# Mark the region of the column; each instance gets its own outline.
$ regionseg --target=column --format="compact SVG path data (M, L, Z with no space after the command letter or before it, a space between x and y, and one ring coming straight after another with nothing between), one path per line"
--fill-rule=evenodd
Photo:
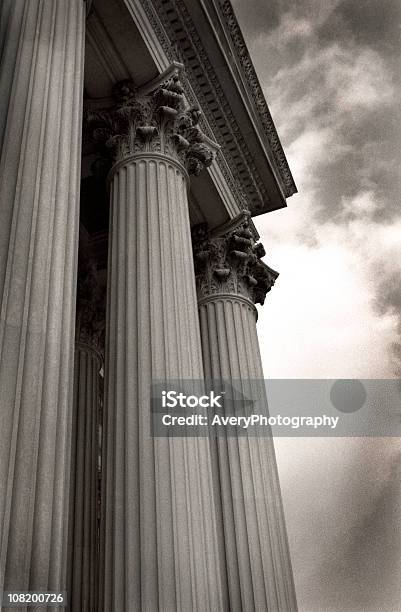
M219 611L222 607L209 443L207 439L173 438L151 438L150 433L150 387L153 379L203 379L203 373L187 199L188 173L198 173L213 160L210 145L198 126L199 110L186 108L177 68L173 67L159 79L137 93L127 81L116 87L117 106L112 113L90 113L88 120L95 138L112 151L114 164L110 173L111 202L106 347L106 471L102 497L104 501L104 571L101 610L136 611Z
M224 550L226 560L224 578L227 584L230 609L248 611L295 612L297 607L272 437L216 437L213 447L213 464L215 476L215 495L221 518L219 526L221 546ZM193 231L194 255L205 378L233 382L234 386L240 381L263 380L263 374L256 328L257 313L255 303L262 303L278 275L259 259L265 254L262 245L256 243L249 213L246 211L210 236L205 225L196 226Z
M0 427L2 438L0 448L0 590L64 589L66 585L67 522L72 395L77 244L78 232L85 5L82 0L18 0L5 4L2 13L2 70L0 97L5 120L1 128L2 142L0 166Z
M97 282L95 265L90 265L80 271L78 286L77 314L74 373L71 474L70 493L70 510L68 592L71 610L75 612L93 612L98 609L99 567L100 468L101 441L102 429L102 408L101 393L104 356L104 341L105 313L103 293Z

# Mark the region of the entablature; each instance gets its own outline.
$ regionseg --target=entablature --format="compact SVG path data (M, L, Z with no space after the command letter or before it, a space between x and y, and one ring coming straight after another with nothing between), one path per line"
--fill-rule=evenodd
M224 156L237 185L240 195L245 197L246 203L254 216L285 206L285 199L297 191L265 99L230 2L226 0L201 0L195 1L175 0L139 0L154 28L160 42L171 62L175 59L182 62L186 67L189 82L208 124L204 129L211 129L210 137L218 141L222 148L220 159Z
M253 216L286 206L285 199L294 193L296 189L284 154L230 3L222 0L94 0L87 24L87 39L85 88L86 104L92 107L103 108L112 104L112 90L117 82L129 78L138 88L156 78L175 62L184 63L185 73L182 82L188 104L199 107L202 112L200 126L207 137L219 144L220 148L215 160L204 175L191 181L190 202L194 203L190 214L199 222L201 215L212 228L235 216L243 209L249 209Z

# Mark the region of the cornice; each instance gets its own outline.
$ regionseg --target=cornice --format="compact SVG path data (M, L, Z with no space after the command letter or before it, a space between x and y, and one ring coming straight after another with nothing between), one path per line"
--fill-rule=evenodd
M253 214L260 214L266 206L269 198L261 178L258 174L251 155L219 82L216 74L204 48L195 26L184 3L180 0L174 0L174 7L178 10L187 39L191 41L191 48L195 51L198 63L202 68L202 74L209 82L208 91L213 93L213 99L217 102L224 119L220 127L214 115L209 110L210 104L188 62L174 42L175 34L173 27L165 18L162 23L159 16L165 8L158 0L140 0L145 13L155 32L164 51L171 61L179 61L185 64L187 81L183 81L186 97L191 105L200 104L205 116L199 121L203 131L213 140L219 142L222 146L222 155L218 155L216 160L235 198L240 209L250 207ZM227 128L235 143L235 153L241 156L243 164L247 171L248 187L243 181L236 178L239 174L238 165L235 161L232 153L223 143L222 132L227 133Z
M143 9L164 51L171 61L178 59L185 64L188 84L183 83L186 95L191 104L199 103L206 117L200 123L204 132L222 145L222 155L217 155L217 163L235 197L240 209L247 208L255 215L271 210L268 192L244 137L221 85L184 0L176 0L167 3L160 0L140 0ZM224 18L225 27L235 45L237 62L243 69L254 106L259 114L270 152L282 192L287 197L296 191L295 185L251 61L230 4L223 3L219 10ZM191 62L176 42L178 25L190 44L190 52L197 60L191 67ZM212 109L218 107L220 120ZM196 64L201 70L196 71ZM202 82L207 82L207 88Z
M243 36L230 1L228 0L218 0L217 5L222 16L237 56L239 63L242 68L249 91L261 121L262 126L267 137L270 146L285 189L285 196L289 197L297 192L296 186L280 141L257 75Z

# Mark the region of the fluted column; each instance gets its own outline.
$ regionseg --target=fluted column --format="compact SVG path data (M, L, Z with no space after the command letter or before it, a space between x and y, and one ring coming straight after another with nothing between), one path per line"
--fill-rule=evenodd
M2 441L0 445L0 590L65 589L69 455L71 420L73 355L81 145L81 114L83 91L83 62L85 6L83 0L17 0L2 7L2 32L4 36L2 50L1 109L6 113L1 127L2 145L0 167L0 417Z
M213 446L213 464L215 476L215 494L221 519L219 525L220 546L225 550L225 569L223 576L226 582L231 610L282 612L295 612L297 607L272 437L227 436L215 438ZM259 259L265 254L262 245L256 244L250 224L250 214L245 212L210 237L206 227L202 225L194 228L194 252L205 377L213 380L233 381L234 386L243 381L262 381L263 373L256 329L256 302L262 302L278 275Z
M75 349L71 470L68 590L71 612L94 612L98 611L99 567L99 548L100 462L102 425L101 376L104 360L104 340L105 312L103 294L97 282L95 268L91 264L88 269L81 271L78 286L76 337Z
M171 438L151 438L150 433L150 391L152 380L181 379L203 379L203 373L191 245L187 195L188 172L198 172L213 159L210 148L198 126L199 111L186 109L181 86L175 68L172 74L134 94L129 83L122 83L116 90L118 102L113 114L92 114L88 119L98 140L107 137L106 145L113 149L114 165L110 174L111 203L106 348L106 475L102 497L104 501L104 588L101 609L131 612L136 610L161 611L217 611L222 609L209 444L207 439Z

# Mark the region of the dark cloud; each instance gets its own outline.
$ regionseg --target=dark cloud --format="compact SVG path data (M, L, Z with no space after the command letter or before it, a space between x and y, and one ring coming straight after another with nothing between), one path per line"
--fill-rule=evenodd
M400 44L401 24L401 3L397 0L343 0L335 8L327 21L323 23L318 32L321 41L337 41L341 40L348 41L353 40L358 44L373 47L393 59Z
M393 340L389 347L394 364L393 374L401 377L401 253L394 233L401 227L400 195L401 191L400 53L401 5L400 0L234 0L234 6L300 192L295 202L309 212L305 223L294 231L293 242L318 248L331 231L339 240L339 250L359 251L354 261L361 266L361 282L365 282L371 297L367 310L372 307L383 320L383 330L392 317ZM287 492L290 536L294 545L294 566L299 588L300 609L306 612L394 612L400 608L399 551L400 454L389 441L362 441L360 456L350 455L342 480L332 466L327 468L327 483L321 476L322 500L317 493L312 506L302 490ZM320 302L319 279L315 279L314 296ZM304 489L313 486L305 474ZM336 304L322 304L322 308L336 308ZM353 314L349 312L351 330ZM313 326L313 320L304 324Z
M349 438L324 440L315 439L309 440L293 440L285 443L288 455L293 455L303 466L303 470L298 469L296 463L288 469L289 476L283 487L291 549L295 571L299 608L301 612L394 612L400 609L401 589L399 574L401 570L399 517L401 462L400 446L397 440L378 438Z
M352 40L358 44L373 47L393 58L397 58L397 48L400 44L401 28L401 3L397 0L343 0L339 2L331 0L273 0L269 1L257 0L233 0L233 6L243 29L248 36L250 40L260 34L267 34L276 28L285 14L291 14L296 18L307 18L317 23L316 33L322 44L335 41L348 43ZM325 18L319 23L323 8Z
M398 520L400 494L401 458L400 453L396 453L392 456L386 456L387 440L368 440L363 443L360 451L348 465L348 483L345 482L339 502L339 514L338 533L319 568L315 578L317 587L314 596L309 602L312 610L317 610L315 598L325 602L325 610L330 611L345 610L349 612L393 612L397 607L401 595L398 574L400 567L400 557L399 553L400 535L395 528ZM373 482L372 476L377 472L377 465L384 461L387 472L382 481ZM373 461L377 461L372 475L368 475ZM365 473L361 472L361 460L365 463Z
M235 10L236 15L241 24L243 31L249 36L253 36L261 31L267 32L277 27L285 6L290 4L284 0L284 3L272 2L262 2L259 0L250 0L246 2L242 0L232 0L232 4Z
M248 2L236 0L235 5L280 136L291 163L295 155L296 161L293 172L300 194L313 203L313 219L309 219L311 227L299 235L310 245L318 228L333 223L346 229L352 221L363 220L366 236L371 226L372 246L374 250L374 234L381 225L397 222L400 218L401 171L400 72L399 68L401 21L401 3L397 0L302 0L295 2L277 0ZM382 313L396 312L401 319L400 304L393 303L391 286L400 280L399 262L401 253L395 254L393 268L382 271L373 301L382 304ZM366 211L350 206L350 200L359 198L367 193L374 204ZM372 266L371 272L373 288L377 266Z
M397 376L401 377L401 275L399 270L393 270L387 271L383 266L376 266L376 272L378 281L377 283L376 306L379 312L384 315L391 315L398 318L397 335L390 347L394 355L395 372Z

